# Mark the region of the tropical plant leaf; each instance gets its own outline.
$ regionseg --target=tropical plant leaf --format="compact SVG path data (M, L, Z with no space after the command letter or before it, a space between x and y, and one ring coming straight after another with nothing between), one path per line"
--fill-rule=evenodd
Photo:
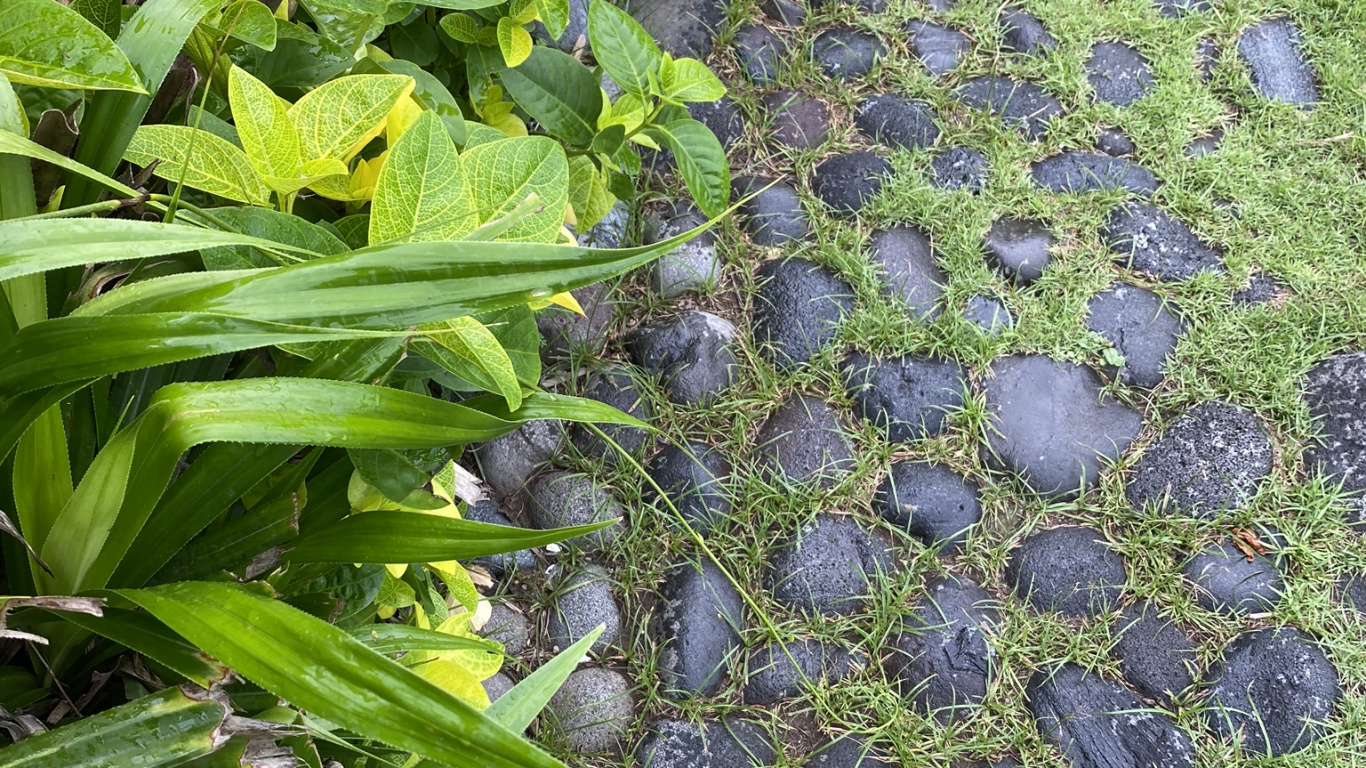
M602 111L602 88L590 70L576 59L554 48L538 45L522 63L501 73L502 83L516 103L551 133L575 146L586 147L594 140L597 120Z
M730 180L729 167L724 150L718 139L704 124L688 117L647 129L647 133L653 135L673 151L680 173L701 210L708 216L717 217L726 209L730 194Z
M568 25L570 17L570 8L568 0L536 0L540 18L551 38L558 39L563 35Z
M492 386L485 385L488 390L502 396L507 401L510 411L520 407L522 394L516 371L508 354L491 331L473 317L465 316L441 323L425 325L419 329L430 344L423 352L424 356L440 363L447 354L468 362L486 377Z
M505 63L509 67L516 67L523 63L531 54L533 46L530 34L518 23L511 17L505 16L499 19L497 26L497 41Z
M0 71L13 82L50 88L75 88L91 90L118 90L146 93L140 78L125 54L101 29L70 8L48 0L8 0L4 9L6 23L0 31Z
M372 624L353 629L348 632L376 652L382 654L389 654L424 650L431 651L461 651L465 650L501 652L501 646L488 640L463 637L428 629L398 624Z
M406 75L350 75L333 80L307 93L286 111L298 134L302 161L327 158L349 162L368 142L383 131L386 117L400 98L412 92L414 80Z
M433 75L409 61L395 59L378 64L383 69L392 73L412 77L416 83L411 97L424 107L440 116L454 142L462 145L466 142L467 130L463 114L457 101L447 88Z
M513 211L532 195L536 196L542 205L541 209L525 217L501 236L499 240L548 243L557 240L563 219L563 213L567 204L568 162L562 147L552 139L541 137L523 137L498 141L467 148L462 158L470 189L482 223L497 219Z
M150 125L139 127L125 153L125 159L140 166L150 166L160 160L153 174L174 184L182 182L189 186L229 200L256 205L268 204L270 191L255 172L245 152L227 141L207 131L177 125Z
M112 39L118 36L122 21L120 7L124 4L119 0L72 0L69 7L96 26L105 34Z
M661 84L664 98L678 102L711 102L722 98L726 92L725 86L707 66L700 61L690 58L679 58L671 61L669 65L664 67L661 76Z
M258 0L232 0L224 10L214 26L215 30L266 51L272 51L277 43L277 27L275 18L268 8Z
M433 112L423 112L416 121L390 149L388 157L380 171L370 215L369 243L455 240L475 229L480 222L455 146L440 118Z
M625 92L645 99L650 93L651 73L658 73L664 56L653 39L630 14L603 0L592 0L588 13L588 32L594 55L600 65Z
M553 695L577 666L605 628L600 625L537 669L491 705L485 713L513 732L522 732L531 724Z
M586 231L598 223L610 211L616 200L603 182L602 173L588 156L577 156L570 159L569 196L576 218L576 228L580 231Z
M273 93L269 87L239 67L234 66L230 71L228 86L230 103L235 125L251 164L264 183L275 191L288 194L300 188L292 184L299 179L303 162L299 135L289 117L289 105Z
M267 208L225 208L215 209L214 217L234 232L271 243L278 255L271 257L257 245L235 245L215 247L198 246L206 268L215 271L274 267L282 262L282 256L287 255L289 262L348 252L348 246L321 225L311 223L298 216L283 213Z
M75 612L63 612L54 614L83 629L111 640L153 660L205 689L227 678L229 670L186 642L149 614L106 605L99 617Z

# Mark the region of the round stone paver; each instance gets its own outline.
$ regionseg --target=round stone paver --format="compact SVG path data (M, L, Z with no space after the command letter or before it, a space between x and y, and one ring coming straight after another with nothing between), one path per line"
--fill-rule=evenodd
M984 242L986 251L991 262L1017 284L1028 284L1041 277L1052 257L1053 237L1044 222L1034 219L1003 217L996 220L987 232Z
M751 198L740 204L740 226L757 246L778 247L791 242L802 241L808 235L809 227L805 211L797 191L790 183L784 182L773 183L772 178L750 177L736 177L732 182L733 196L737 199Z
M704 289L713 285L719 279L722 265L717 249L717 238L715 232L708 230L664 255L650 266L651 288L665 298L674 298L686 292ZM648 245L664 241L706 224L709 218L691 204L680 203L647 218L643 242Z
M1196 644L1174 622L1161 616L1157 605L1146 601L1141 601L1126 608L1111 626L1111 635L1119 638L1111 653L1118 660L1125 679L1143 695L1155 700L1164 706L1171 706L1173 697L1180 694L1193 684L1193 673L1198 661Z
M1140 413L1102 393L1101 382L1090 370L1040 355L1016 355L995 360L985 385L987 408L992 427L987 438L988 459L999 467L1019 475L1032 491L1050 497L1069 496L1094 484L1104 464L1116 460L1138 434L1141 424Z
M555 600L549 611L548 632L551 643L558 650L562 650L585 637L601 624L606 628L590 647L591 653L602 654L617 643L621 636L622 620L619 607L613 594L611 577L605 569L596 565L589 565L566 576L558 586Z
M1347 521L1360 532L1366 533L1366 352L1355 352L1331 357L1315 366L1306 377L1305 398L1321 437L1310 444L1304 454L1305 465L1311 471L1322 471L1330 481L1341 484L1346 492L1352 495L1348 503Z
M1127 580L1124 560L1105 542L1103 534L1085 527L1067 526L1040 531L1031 535L1016 548L1007 566L1005 576L1017 597L1028 600L1040 612L1057 611L1072 617L1095 616L1109 612L1117 605Z
M864 32L844 27L833 27L818 35L812 45L812 59L827 76L846 82L862 79L886 53L886 49L876 37Z
M1001 118L1009 125L1031 140L1037 140L1043 137L1051 120L1062 114L1062 107L1058 100L1037 84L1015 80L1000 76L984 76L968 80L954 92L958 100L972 108L986 111Z
M1038 186L1057 193L1078 193L1113 190L1125 190L1141 196L1147 196L1156 191L1158 184L1156 178L1150 171L1129 160L1104 154L1075 151L1067 151L1039 161L1031 165L1031 175Z
M1147 290L1118 282L1091 299L1087 306L1089 315L1088 328L1110 342L1123 358L1123 364L1118 370L1118 379L1126 385L1149 389L1158 386L1165 374L1167 360L1185 329L1185 322L1170 309L1161 297Z
M926 102L906 99L896 94L881 94L868 97L859 103L854 118L855 124L864 135L876 141L907 149L916 149L931 146L940 134L933 107Z
M942 723L958 721L970 715L985 697L989 681L995 675L996 660L989 638L998 615L994 602L988 593L969 579L958 577L939 577L927 584L927 593L907 619L906 631L894 636L884 662L884 669L915 708Z
M854 291L846 282L827 269L805 259L793 259L765 262L757 272L761 282L753 303L753 332L761 357L780 370L789 370L810 360L833 342L837 335L839 323L854 307Z
M1207 547L1195 555L1183 568L1182 573L1195 587L1197 600L1204 608L1234 615L1247 615L1270 612L1281 600L1284 584L1274 562L1266 556L1257 554L1250 558L1230 542L1222 542Z
M906 27L911 47L918 60L922 63L932 76L942 76L956 69L968 51L970 46L967 36L960 31L937 23L924 20L915 20Z
M931 161L932 178L931 183L938 188L951 191L962 190L976 195L986 185L990 170L985 155L978 150L969 147L957 146L945 150L934 157Z
M546 529L592 524L614 519L625 519L626 511L608 492L596 486L588 476L561 471L554 471L536 477L527 487L527 511L532 522L537 528ZM623 526L619 523L597 531L570 539L564 543L582 548L588 551L602 550L611 546L620 534Z
M705 723L700 727L695 723L669 719L657 721L635 751L635 759L640 768L766 768L776 764L777 751L768 735L755 723L734 717L729 717L718 721Z
M884 293L903 300L914 318L920 320L932 320L942 312L940 302L949 278L937 263L929 238L917 228L906 226L898 226L874 233L868 242L871 247L870 260L884 276Z
M1273 449L1262 422L1250 411L1225 402L1211 401L1196 406L1171 423L1157 439L1147 447L1133 469L1126 487L1126 497L1136 509L1158 509L1168 514L1213 517L1224 511L1237 509L1248 500L1272 469Z
M838 215L851 218L859 212L867 202L876 197L881 191L884 180L891 175L893 170L889 162L883 158L868 152L854 152L835 156L821 163L816 169L812 179L812 192Z
M787 45L784 40L764 26L757 24L751 24L741 27L735 34L733 42L740 65L754 84L762 85L774 82L788 52Z
M830 616L853 614L871 589L871 582L892 568L892 560L885 543L863 529L851 518L821 514L810 524L778 543L769 560L765 582L779 603L807 613Z
M647 471L651 479L668 495L669 499L692 528L704 536L728 516L732 505L731 494L726 485L730 475L729 463L719 450L704 443L694 442L684 446L668 444L652 458ZM672 526L677 523L672 512L660 502L658 508ZM657 501L655 490L647 485L644 490L646 499Z
M637 328L626 336L625 345L634 363L650 373L658 376L671 402L685 405L703 405L713 402L732 385L740 373L733 351L737 330L729 321L707 312L692 310L662 324Z
M1036 56L1041 56L1056 47L1056 42L1040 20L1021 7L1007 6L998 14L998 22L1002 29L1002 48L1007 51Z
M811 639L801 639L783 644L771 641L757 647L749 654L746 663L746 679L743 690L744 703L751 705L770 705L781 701L798 697L811 688L839 681L854 670L855 665L848 648Z
M634 717L631 686L624 676L613 670L590 667L573 672L550 699L546 708L556 733L567 747L577 752L599 753L616 752Z
M979 490L977 486L945 465L905 461L894 464L874 496L873 509L888 522L906 530L929 547L943 547L947 553L957 553L966 542L973 526L980 522L982 514Z
M949 412L962 407L967 386L966 372L960 363L939 358L907 356L878 361L865 354L855 354L846 359L842 367L847 388L855 401L855 414L885 429L891 442L900 443L942 434L948 425Z
M1122 265L1151 275L1164 282L1183 281L1202 272L1220 273L1224 270L1220 251L1199 238L1186 224L1160 208L1136 201L1119 206L1112 211L1102 236L1106 244L1118 257Z
M830 135L830 117L828 108L821 101L791 91L781 90L764 95L762 102L770 118L770 135L780 148L811 149L824 143Z
M845 734L832 740L825 741L814 749L803 764L807 768L892 768L898 764L888 759L883 750L869 743L867 737L851 734Z
M1147 95L1155 85L1146 57L1129 45L1117 42L1101 42L1093 46L1090 57L1086 64L1088 81L1097 100L1122 107L1130 105Z
M480 445L476 451L479 469L482 476L498 496L508 498L522 491L530 477L551 459L559 449L564 439L563 426L556 420L536 420L530 421L513 431Z
M1099 132L1096 142L1096 149L1112 157L1123 157L1133 155L1136 151L1136 147L1132 140L1120 130L1116 128L1106 128Z
M757 435L755 451L760 471L772 475L778 480L801 484L814 483L822 487L829 487L854 466L853 452L837 413L822 400L806 396L796 396L785 403L769 417Z
M1299 29L1289 18L1281 17L1260 22L1245 29L1239 38L1237 48L1239 55L1248 66L1253 85L1260 95L1270 100L1306 106L1318 101L1319 95L1313 67L1305 57Z
M738 592L717 565L707 558L696 564L687 562L674 566L668 573L659 591L660 604L651 627L653 637L660 649L658 663L666 696L710 696L717 693L730 660L741 648L740 630L744 627L744 604Z
M628 414L642 421L649 421L653 415L653 410L647 398L637 389L634 380L624 367L614 366L592 377L583 392L583 397L601 402ZM583 454L603 459L609 465L615 465L620 457L617 447L637 458L642 455L649 433L645 429L627 425L602 424L597 428L617 445L610 444L597 434L582 425L575 425L569 432L571 442Z

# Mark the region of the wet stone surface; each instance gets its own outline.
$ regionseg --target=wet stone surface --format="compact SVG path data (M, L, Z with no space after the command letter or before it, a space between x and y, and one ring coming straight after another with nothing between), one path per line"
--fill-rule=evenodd
M852 448L835 411L822 401L808 396L796 396L782 405L762 426L756 440L756 455L760 471L778 480L802 484L815 483L822 487L829 487L854 466Z
M787 54L787 43L763 25L751 24L742 27L736 32L733 42L740 65L753 83L760 85L771 83L775 80Z
M776 764L776 750L766 733L755 723L732 717L718 721L707 722L700 727L695 723L668 719L655 722L635 752L636 762L643 768L764 768Z
M1304 457L1306 468L1322 472L1334 483L1340 483L1350 496L1347 505L1347 521L1360 532L1366 533L1366 352L1354 352L1329 358L1312 368L1305 381L1305 399L1320 437L1309 445Z
M533 551L529 549L474 558L473 562L486 568L495 576L501 576L533 568L538 564ZM515 523L500 511L498 504L490 500L484 499L469 505L464 516L465 520L495 525L518 527Z
M1309 106L1318 100L1319 95L1313 67L1304 56L1301 36L1297 26L1290 19L1282 17L1263 21L1244 30L1237 43L1238 54L1249 68L1254 89L1264 98L1285 103Z
M1138 434L1142 418L1136 411L1101 392L1101 383L1090 370L1040 355L1023 355L1001 358L993 363L986 384L986 404L993 428L987 443L989 463L1019 475L1032 491L1048 496L1069 496L1095 483L1104 462L1114 462Z
M855 414L884 428L891 442L900 443L941 434L948 427L949 412L962 407L967 386L966 372L960 363L940 358L909 356L879 360L864 354L855 354L846 359L842 366L846 385L855 402Z
M1013 553L1006 570L1006 578L1018 598L1027 599L1034 608L1042 612L1057 611L1072 617L1096 616L1107 613L1117 606L1127 578L1123 559L1105 541L1103 534L1085 527L1065 526L1034 533L1022 542Z
M1088 302L1088 329L1109 341L1123 358L1123 364L1118 370L1118 379L1126 385L1149 389L1158 386L1165 374L1167 360L1185 329L1185 324L1159 296L1142 288L1120 283L1111 286Z
M778 247L794 241L800 241L808 237L809 227L805 210L796 190L790 183L782 182L770 186L773 180L761 177L738 177L732 183L732 193L737 200L756 195L740 205L740 225L754 243L761 246Z
M650 477L666 494L670 501L693 529L705 536L728 516L732 505L731 493L726 484L729 479L730 465L720 451L704 443L694 442L686 445L668 444L652 458L647 470ZM673 524L678 524L672 513L661 501L657 509ZM658 500L652 487L646 487L645 492L647 499Z
M760 7L769 18L782 24L793 26L800 26L804 21L807 15L806 6L799 0L762 0Z
M1340 581L1338 593L1341 600L1347 605L1366 618L1366 573L1345 577Z
M947 149L937 155L931 160L932 182L938 188L950 191L961 190L974 194L979 193L986 184L989 174L988 162L984 154L973 148L959 146Z
M730 659L741 647L740 629L744 626L743 601L731 583L714 563L705 559L698 564L682 563L670 570L659 590L660 605L651 630L659 649L659 665L662 681L669 695L692 696L710 696L717 692Z
M843 27L837 27L826 30L816 37L812 45L812 58L826 75L840 81L853 81L863 78L886 53L886 49L877 38L867 33Z
M527 512L536 527L544 529L591 524L626 516L626 511L608 492L596 486L590 477L559 470L538 476L527 487ZM567 544L591 551L608 548L620 534L622 527L619 523L604 529L567 540Z
M1207 12L1213 8L1213 0L1152 0L1160 14L1169 18L1174 18L1191 13Z
M894 636L884 658L884 669L895 681L900 691L918 711L932 716L940 723L954 722L969 716L986 695L988 683L996 672L996 660L989 639L998 615L992 599L980 586L965 577L939 577L927 584L927 592L906 622L906 631Z
M614 367L592 377L582 395L586 398L602 402L643 421L649 421L653 415L649 400L638 391L632 378L624 368ZM575 425L570 431L570 438L575 447L584 454L602 459L614 466L619 459L618 449L582 425ZM649 434L645 429L624 425L602 424L598 428L619 447L636 458L641 456Z
M613 594L611 577L605 569L596 565L588 565L565 576L556 589L556 598L549 611L548 632L550 641L556 649L562 650L585 637L601 624L605 627L604 632L590 645L590 652L601 655L619 642L622 626L620 610Z
M545 342L541 351L543 360L550 362L569 356L572 352L593 353L600 352L605 343L610 326L615 316L615 308L607 285L599 283L570 291L585 313L580 315L562 307L553 306L539 313L537 317L537 327Z
M1246 409L1220 401L1210 401L1194 407L1171 423L1157 439L1145 449L1132 471L1126 489L1127 500L1137 509L1158 509L1169 514L1212 517L1224 511L1239 508L1253 493L1272 468L1273 450L1261 419Z
M981 521L982 511L979 489L975 484L945 465L903 461L892 465L891 470L879 486L873 500L873 509L886 521L905 530L931 548L941 547L948 553L958 552L966 542L973 526Z
M1238 615L1245 615L1270 612L1280 601L1285 586L1274 562L1268 557L1258 554L1250 559L1229 541L1210 545L1195 555L1183 568L1183 574L1194 586L1197 600L1205 609Z
M891 555L882 541L862 528L851 518L821 514L814 521L779 543L771 555L765 581L778 602L793 609L815 615L848 615L855 612L871 588L871 582L893 567Z
M1157 768L1190 768L1194 767L1193 748L1189 738L1168 716L1154 712L1135 695L1118 683L1106 679L1075 664L1068 663L1056 668L1038 671L1027 687L1027 705L1040 732L1059 749L1075 768L1112 768L1118 766Z
M955 93L959 100L970 107L986 111L1001 118L1027 138L1035 140L1042 138L1051 120L1062 114L1061 103L1039 85L998 76L984 76L967 80Z
M1116 42L1102 42L1093 46L1087 65L1087 79L1097 100L1118 106L1129 106L1144 97L1155 85L1146 56L1127 44Z
M1110 215L1102 237L1121 265L1149 274L1164 282L1177 282L1204 272L1218 273L1224 270L1220 252L1200 238L1186 224L1160 208L1142 202L1130 202L1116 208Z
M823 144L829 136L830 120L828 108L821 101L790 91L783 90L764 95L762 102L770 117L771 137L777 147L784 148L809 149Z
M922 20L915 20L908 25L907 30L911 47L916 57L933 76L942 76L956 69L969 50L970 45L967 36L955 29L933 22Z
M928 147L934 143L940 133L933 108L926 102L906 99L896 94L881 94L868 97L859 103L854 118L855 124L864 135L883 144L909 149Z
M729 321L707 312L692 310L664 323L636 329L626 336L625 344L633 362L648 372L658 376L671 402L687 405L703 405L714 401L731 386L740 373L733 351L737 330Z
M1034 163L1031 167L1031 175L1037 185L1056 193L1080 193L1107 190L1125 190L1145 197L1156 191L1158 184L1156 177L1151 172L1132 161L1103 154L1074 151L1068 151Z
M1039 56L1045 55L1048 51L1056 47L1056 42L1040 20L1021 7L1009 6L1001 10L998 20L1003 32L1002 45L1003 49L1018 53Z
M476 454L481 474L497 495L503 498L510 498L521 491L530 477L554 456L563 441L563 428L557 420L538 420L529 422L516 430L483 444L477 449Z
M722 0L634 0L630 6L630 11L662 49L676 57L704 58L712 49L715 34L724 27L726 15L726 3Z
M940 303L948 278L936 261L929 238L921 231L913 227L900 226L874 233L870 240L870 260L879 270L884 279L884 293L903 301L913 317L918 320L931 320L939 316L942 310Z
M1155 603L1140 601L1126 608L1111 626L1111 635L1119 638L1111 653L1119 662L1124 677L1139 693L1169 708L1174 698L1193 684L1192 670L1197 668L1197 645L1172 620L1162 615Z
M1135 153L1136 147L1131 139L1120 130L1116 128L1108 128L1100 131L1097 138L1096 148L1103 153L1112 157L1120 157L1129 156Z
M1275 298L1282 289L1274 278L1268 275L1259 273L1252 276L1246 287L1234 294L1232 299L1235 306L1246 307L1268 302Z
M746 679L743 691L744 703L751 705L767 705L798 697L811 688L839 681L854 670L855 662L847 648L811 639L804 639L782 644L770 641L750 651L746 661Z
M717 249L717 239L713 230L707 230L656 260L650 267L652 289L665 298L674 298L686 292L704 289L711 286L719 279L722 265ZM678 203L646 219L644 244L658 243L689 231L706 223L709 219L691 204Z
M613 670L591 667L574 671L547 703L547 714L558 739L568 748L577 752L617 752L634 716L633 705L630 694L631 684L623 675Z
M977 295L969 298L963 312L964 319L975 326L983 333L990 335L997 335L1015 326L1015 318L1003 302L995 297Z
M855 152L829 158L817 167L812 179L812 190L817 197L834 211L837 216L852 218L871 200L880 193L885 179L892 174L893 170L889 162L883 158L868 152Z
M817 746L808 757L804 765L810 768L890 768L897 764L887 758L884 751L876 745L869 744L865 737L851 734L846 734L832 740L828 740Z
M530 623L524 613L504 602L497 602L493 604L488 620L479 632L484 638L502 644L509 655L515 655L524 651L528 647L530 635Z
M1202 38L1197 42L1196 53L1196 65L1201 74L1202 81L1209 82L1212 77L1219 58L1219 49L1217 43L1211 38Z
M1254 755L1280 756L1303 750L1324 733L1323 722L1329 720L1342 693L1337 671L1318 646L1298 629L1287 627L1279 629L1262 629L1246 633L1232 642L1204 681L1210 688L1206 726L1218 736L1228 738L1235 732L1241 732L1244 752Z
M1054 240L1045 223L1039 220L1004 217L995 221L987 232L984 244L990 262L1018 284L1028 284L1041 277L1051 259Z
M763 283L759 288L753 304L753 332L763 358L782 371L807 362L834 341L842 320L854 307L854 291L848 284L827 269L807 260L796 258L783 261L769 261L759 268L758 277Z

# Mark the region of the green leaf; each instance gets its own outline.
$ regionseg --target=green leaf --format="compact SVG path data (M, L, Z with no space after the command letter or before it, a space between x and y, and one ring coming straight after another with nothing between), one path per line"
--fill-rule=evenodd
M414 500L418 504L406 504L422 509L438 509L446 505L430 493L422 490L425 485L431 481L431 476L416 465L411 458L399 451L384 449L356 450L347 452L352 464L362 480L377 490L389 501L402 504ZM421 491L423 495L413 498L415 491Z
M537 0L540 18L551 38L558 39L563 35L568 25L570 17L570 11L569 0Z
M666 98L679 102L711 102L722 98L726 92L725 87L712 71L700 61L690 58L674 59L671 66L665 67L661 79L663 94Z
M315 716L359 734L437 761L459 765L477 764L493 768L563 768L561 764L524 740L407 669L383 657L346 632L287 605L233 585L189 582L124 593L188 640L201 647L248 679Z
M380 171L371 209L369 239L370 243L443 241L454 240L476 228L480 222L455 146L443 124L434 112L427 111L422 113L391 148L388 157Z
M241 149L241 141L235 127L221 118L207 111L203 110L197 105L191 105L188 110L187 125L208 131Z
M472 317L466 316L441 323L422 326L419 330L435 349L427 348L422 351L423 356L439 361L444 352L470 363L491 380L492 386L489 390L502 396L506 401L510 410L516 410L522 402L522 394L516 371L508 354L499 343L497 338L481 323Z
M469 638L421 628L396 624L373 624L349 630L350 634L379 654L387 654L417 651L481 651L501 653L501 647L497 644L487 640Z
M505 63L509 67L516 67L523 63L531 54L533 47L530 35L526 30L510 17L505 16L499 19L497 27L497 41Z
M217 219L231 228L233 232L275 244L277 251L284 250L297 254L303 259L343 253L349 250L347 246L326 229L296 216L265 208L219 208L213 213ZM274 267L282 260L280 256L270 257L258 247L247 245L200 248L206 269L217 271Z
M54 614L81 628L109 639L151 659L204 688L223 681L227 677L229 670L206 656L200 651L170 631L165 625L146 613L109 606L105 606L100 617L73 612Z
M122 21L120 8L124 4L119 0L72 0L69 7L96 26L106 35L112 39L118 36Z
M592 141L591 148L593 152L601 155L612 156L622 147L625 141L625 125L615 124L607 127L597 134Z
M355 214L343 217L332 223L333 227L340 233L341 239L349 249L356 250L368 246L369 213L365 214Z
M388 28L388 36L391 52L397 58L410 61L420 66L429 66L435 61L440 49L440 43L434 29L426 23L425 19L419 18L406 24L393 25Z
M228 86L232 114L246 153L252 166L266 185L277 192L290 193L300 188L292 185L299 179L303 162L299 135L289 115L289 105L277 96L264 84L239 67L234 66L230 71Z
M592 0L588 14L588 34L594 55L600 65L625 92L644 98L650 94L650 72L657 73L664 58L655 41L631 15L603 0Z
M551 47L537 46L521 65L502 71L501 78L504 86L517 104L551 133L575 146L586 147L591 143L596 132L597 119L602 111L602 89L590 70L571 56Z
M586 231L600 221L610 211L616 200L603 182L602 173L588 156L578 156L571 159L569 187L570 204L574 209L577 221L576 228L580 231Z
M673 151L680 173L701 210L710 217L719 216L727 207L730 194L730 176L727 158L720 142L704 124L689 118L684 118L659 126L652 127L647 131Z
M442 17L440 24L441 28L454 39L460 42L468 44L476 43L480 37L480 25L472 16L462 13L453 13Z
M440 116L455 144L465 144L467 131L462 111L459 104L446 87L434 76L412 62L396 59L390 61L379 63L382 68L394 74L407 75L413 78L416 84L412 97L425 108L435 112Z
M210 699L202 692L190 693L180 688L169 688L56 729L36 734L0 751L0 768L105 768L109 766L136 765L145 768L169 768L214 750L216 734L232 712L226 705Z
M288 109L288 117L298 132L301 156L305 161L317 158L330 158L348 162L372 139L382 131L388 114L398 100L412 91L414 83L411 78L401 75L353 75L336 79L311 91Z
M490 8L501 4L507 0L425 0L424 4L433 7L454 10L476 10Z
M6 22L0 32L0 71L13 82L52 88L78 88L90 90L118 90L147 93L124 52L98 27L73 10L50 0L8 0L4 9Z
M249 67L257 77L274 88L312 88L328 81L344 72L356 62L343 46L302 25L276 19L277 44L272 51L250 50L242 55L241 65Z
M513 211L532 195L536 195L543 207L511 228L501 239L507 241L554 242L558 237L568 199L568 162L562 147L552 139L544 137L524 137L497 141L468 148L462 158L469 185L483 224Z
M224 10L214 26L215 30L266 51L272 51L277 43L277 30L276 19L267 7L258 0L233 0Z
M182 182L193 188L234 201L257 205L268 205L270 191L253 170L251 162L243 150L207 131L177 125L151 125L139 127L125 153L125 160L146 167L160 160L153 174L172 183Z
M570 674L574 672L581 660L605 629L600 624L585 636L544 664L492 704L486 711L487 715L514 732L522 732L529 726Z

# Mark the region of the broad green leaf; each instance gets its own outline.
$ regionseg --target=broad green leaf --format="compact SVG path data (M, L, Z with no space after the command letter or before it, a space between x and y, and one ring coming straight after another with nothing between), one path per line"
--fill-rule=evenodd
M595 136L591 145L592 152L610 157L619 150L625 141L626 128L624 124L612 124L604 128Z
M518 379L525 387L536 387L540 381L541 371L539 350L540 337L532 310L526 305L517 305L503 309L472 316L487 327L506 352ZM415 353L431 360L452 374L486 392L498 392L498 386L484 371L464 359L446 352L428 342L414 340L411 349Z
M562 147L552 139L541 137L522 137L502 140L467 148L462 158L467 179L482 223L496 219L514 210L532 195L536 195L543 206L541 210L525 218L500 239L510 241L554 242L558 237L567 203L568 163Z
M227 141L236 147L241 148L241 141L235 127L221 118L207 111L203 110L197 105L191 105L188 110L188 117L185 123L189 126L205 130Z
M645 98L650 94L651 71L657 74L664 56L654 40L629 13L614 6L605 0L592 0L588 14L588 34L594 55L599 64L626 93Z
M539 11L538 10L536 0L510 0L507 16L517 25L525 25L537 20Z
M72 0L70 7L97 27L106 35L112 39L118 36L122 22L120 9L123 4L120 0Z
M258 0L233 0L225 9L214 25L215 30L266 51L272 51L277 43L277 29L276 20L268 8Z
M325 228L296 216L265 208L219 208L214 215L219 221L231 227L234 232L275 244L278 251L289 253L288 260L278 255L272 259L258 247L247 245L234 245L200 249L206 269L217 271L272 267L284 261L288 262L348 252L347 246Z
M521 26L510 17L505 16L499 19L497 27L497 41L505 63L509 67L516 67L523 63L531 54L533 46L530 34Z
M730 181L729 166L723 147L710 129L698 121L688 118L684 118L646 130L673 151L680 173L701 210L708 216L717 217L726 209L730 194Z
M356 62L342 45L316 33L311 28L276 18L277 44L271 52L250 49L241 55L240 65L247 67L260 79L274 88L312 88L328 81L345 71Z
M394 59L378 65L391 73L413 77L416 85L411 97L425 108L434 112L441 118L454 143L465 144L467 133L464 117L459 104L446 87L433 75L411 62L398 59Z
M665 67L661 79L663 94L666 98L679 102L711 102L722 98L726 91L725 87L712 71L700 61L690 58L681 58L672 61L671 66Z
M349 633L376 652L382 654L400 653L424 650L437 651L469 650L491 652L501 652L498 644L486 640L458 636L432 630L397 624L373 624L349 630Z
M585 636L544 664L491 705L485 713L513 732L522 732L529 726L570 674L574 672L581 660L605 629L599 625Z
M364 214L355 214L343 217L332 224L349 250L356 250L368 246L369 213Z
M140 166L149 166L160 160L153 173L173 184L182 182L189 186L229 200L257 205L268 205L270 191L253 170L251 162L243 150L209 132L185 126L167 125L148 125L139 128L125 153L125 159Z
M228 86L232 114L246 153L252 166L263 181L273 190L286 194L299 190L292 183L300 177L303 160L300 145L300 137L289 117L289 105L277 96L263 83L239 67L234 66L230 71Z
M202 692L191 692L178 688L169 688L50 731L36 734L0 751L0 768L105 768L110 766L135 765L145 768L171 768L193 758L210 753L215 747L215 737L231 714L230 707L211 699Z
M288 116L298 132L301 156L304 161L320 158L330 158L348 162L371 140L383 131L386 117L397 101L412 91L414 86L412 78L401 75L353 75L336 79L306 94L288 110Z
M124 593L186 638L233 668L243 676L315 716L359 734L430 759L456 765L478 764L492 768L563 768L561 764L510 731L401 666L377 654L346 632L284 604L233 585L189 582ZM252 626L253 632L241 632L242 626Z
M455 240L476 228L480 222L455 145L437 114L429 111L421 114L417 120L389 150L388 158L380 170L370 214L369 242L374 243Z
M352 55L378 37L384 30L387 4L384 0L299 0L315 23L320 34L336 43Z
M424 471L407 455L399 451L384 449L357 450L348 451L349 457L360 479L390 502L420 509L438 509L449 504L423 489L431 480L430 474ZM352 508L373 508L359 506L353 497ZM351 486L353 490L357 485L354 477Z
M5 23L0 30L0 71L13 82L52 88L78 88L90 90L118 90L146 93L140 78L125 54L105 33L74 10L50 0L7 0L4 7Z
M510 358L491 331L474 318L467 316L441 323L422 326L419 330L435 349L426 349L421 354L434 359L440 358L443 353L453 355L470 363L491 380L493 386L489 390L504 397L510 410L518 409L522 401L521 386Z
M463 13L453 13L442 17L440 24L441 28L454 39L460 42L470 44L476 43L480 37L480 25L473 17Z
M568 25L570 17L570 11L569 0L537 0L539 15L551 38L558 39L563 35Z
M433 7L454 10L476 10L490 8L501 4L507 0L427 0L423 3Z
M388 38L391 51L396 58L409 61L420 66L430 66L436 59L441 47L437 34L434 28L426 23L426 19L420 17L408 23L392 25L388 29Z
M343 161L332 158L320 158L304 162L295 178L264 177L268 186L283 194L291 194L306 187L323 186L327 184L347 181L350 175L347 165Z
M501 73L502 83L517 104L552 134L575 146L586 147L591 143L596 132L596 121L602 110L602 89L590 70L576 59L554 48L538 45L522 63Z
M586 231L600 221L610 211L616 200L603 183L602 173L588 156L576 156L570 160L569 193L570 203L574 210L576 218L576 227L578 231Z

